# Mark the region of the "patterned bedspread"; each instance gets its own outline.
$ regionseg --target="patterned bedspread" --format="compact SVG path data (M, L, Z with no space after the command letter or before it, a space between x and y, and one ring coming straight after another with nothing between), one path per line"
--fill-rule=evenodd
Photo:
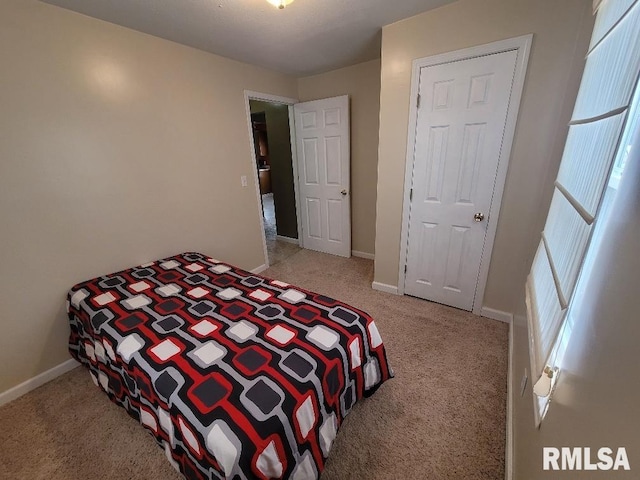
M78 284L69 291L68 308L71 329L69 347L72 356L88 367L93 381L153 434L174 467L190 479L213 478L278 478L311 479L320 476L340 424L359 398L370 395L392 375L380 335L373 320L365 313L326 296L246 272L198 253L186 253Z

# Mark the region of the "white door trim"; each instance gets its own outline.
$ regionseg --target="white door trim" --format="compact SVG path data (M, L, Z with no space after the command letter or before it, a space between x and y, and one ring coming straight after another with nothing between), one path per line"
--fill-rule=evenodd
M506 431L505 454L505 480L513 480L513 457L514 449L513 434L514 430L513 421L513 361L514 349L514 329L513 318L509 325L508 360L507 393L507 408Z
M297 99L258 92L248 90L244 90L244 97L248 131L250 141L251 161L256 196L258 203L258 213L262 238L264 259L264 269L269 268L269 262L263 216L258 173L256 166L257 162L255 155L255 147L251 119L250 105L249 100L256 100L284 104L288 105L288 109L290 132L290 143L292 158L293 175L295 202L298 233L298 244L303 247L302 240L303 236L301 232L302 224L300 217L299 193L297 167L297 155L295 139L295 117L293 109L293 105L299 102Z
M488 224L480 266L472 312L478 316L481 312L493 245L495 238L501 202L522 93L533 34L530 34L483 45L413 60L407 147L405 166L405 173L400 256L398 280L398 293L402 295L405 290L405 268L407 257L410 205L410 189L413 173L413 148L416 138L417 116L417 99L421 68L514 50L518 52L509 107L506 120L502 147L499 160L493 197L489 214L492 221Z

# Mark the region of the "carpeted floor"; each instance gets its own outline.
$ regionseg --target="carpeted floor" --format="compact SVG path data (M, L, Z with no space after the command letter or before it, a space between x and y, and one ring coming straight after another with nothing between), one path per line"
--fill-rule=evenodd
M504 477L505 417L508 325L443 306L408 297L399 297L371 290L373 261L356 258L347 259L302 250L265 272L265 276L276 278L341 299L372 314L382 335L396 377L383 385L374 396L359 403L345 421L333 446L322 480L353 479L500 479ZM0 478L68 480L93 479L138 479L171 480L179 478L149 434L94 386L84 368L78 368L17 400L0 408Z

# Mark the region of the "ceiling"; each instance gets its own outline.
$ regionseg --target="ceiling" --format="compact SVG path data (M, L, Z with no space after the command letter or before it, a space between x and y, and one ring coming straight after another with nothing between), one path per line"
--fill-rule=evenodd
M381 27L407 17L450 3L455 0L298 0L280 11L265 0L41 0L47 3L59 6L93 17L230 58L298 76L320 73L380 57Z

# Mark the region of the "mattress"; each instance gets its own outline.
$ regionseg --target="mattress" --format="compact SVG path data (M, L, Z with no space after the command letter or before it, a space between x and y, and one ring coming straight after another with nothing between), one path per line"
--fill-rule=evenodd
M88 368L93 382L153 435L176 470L189 479L224 478L292 478L297 480L319 478L341 423L357 401L374 393L392 374L377 326L368 314L332 298L245 271L198 253L189 252L80 283L67 294L70 329L69 349L72 356Z

